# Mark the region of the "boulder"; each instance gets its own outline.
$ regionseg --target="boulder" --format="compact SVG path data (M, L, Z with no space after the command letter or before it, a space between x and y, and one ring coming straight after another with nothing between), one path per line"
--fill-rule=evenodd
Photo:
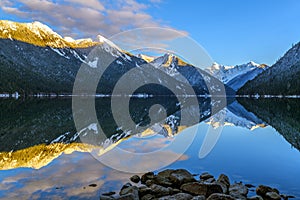
M157 200L190 200L194 197L192 195L185 193L178 193L176 194L167 196L161 197Z
M144 196L148 194L152 194L152 192L151 188L144 186L142 186L138 188L139 196Z
M274 192L267 192L265 195L265 199L270 200L281 200L281 197L278 193Z
M200 175L200 180L204 180L204 181L211 178L213 178L215 177L207 172L205 172Z
M234 200L236 199L232 197L232 196L220 193L213 193L215 194L211 194L207 199L208 200Z
M191 199L194 200L206 200L206 197L203 195L197 195L199 196L195 196Z
M151 180L155 178L153 177L155 177L153 172L149 172L145 173L144 175L142 175L141 179L141 183L144 184L145 184L147 180Z
M187 183L182 185L180 189L183 191L193 195L203 195L207 197L214 193L222 193L223 190L222 189L220 185L216 184L205 184L197 182L193 182L191 183Z
M150 187L152 191L152 195L153 193L156 197L160 197L169 195L171 191L167 188L156 184L152 184Z
M135 199L139 199L139 191L138 187L134 186L128 186L130 187L126 187L121 190L119 194L120 194L121 197L125 195L131 194L131 196Z
M270 192L274 192L278 194L279 194L279 191L277 189L269 187L270 186L260 185L256 188L256 194L262 196L263 198L266 194L266 193Z
M174 171L170 173L169 180L170 178L171 183L173 183L173 186L177 186L179 188L182 184L196 181L192 174L187 171L188 170L182 169L177 169L179 170L174 170Z
M144 200L152 200L156 199L154 195L150 194L147 194L143 196L139 199Z
M139 197L134 195L135 194L125 194L127 195L123 195L115 199L118 200L139 200Z
M235 198L240 199L246 199L248 192L248 188L244 185L241 183L236 183L234 184L229 187L229 195L230 195Z
M230 181L228 177L229 176L224 175L226 174L222 174L218 177L217 182L222 188L223 189L223 193L227 194L229 190L230 185Z
M138 183L140 181L140 177L137 175L132 175L134 176L130 177L130 180L135 183Z
M256 196L248 197L247 200L264 200L261 196L257 195Z

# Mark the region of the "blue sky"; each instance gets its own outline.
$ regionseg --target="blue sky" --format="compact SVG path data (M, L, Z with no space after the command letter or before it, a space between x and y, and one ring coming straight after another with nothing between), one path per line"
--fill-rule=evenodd
M118 0L114 1L102 0L33 0L29 1L25 0L17 0L11 1L5 0L1 0L0 5L0 13L1 19L8 19L23 22L29 22L36 20L45 23L59 33L64 36L70 35L74 37L93 37L98 34L109 36L124 30L152 26L170 27L184 32L194 39L203 46L210 55L214 61L226 65L234 65L244 63L251 60L260 63L272 64L290 48L294 44L300 41L300 28L299 24L300 14L300 1L296 0L219 0L142 0Z

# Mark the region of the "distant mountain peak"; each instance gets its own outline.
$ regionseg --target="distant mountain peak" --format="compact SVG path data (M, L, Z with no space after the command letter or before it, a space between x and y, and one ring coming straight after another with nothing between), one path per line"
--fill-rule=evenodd
M239 65L231 66L229 66L221 65L215 62L211 66L206 69L206 71L224 83L227 84L235 90L237 90L241 87L248 81L253 79L254 78L268 67L266 64L258 64L253 61L247 62L249 63Z
M21 23L5 20L0 20L0 38L16 40L32 44L37 46L41 46L43 47L47 46L55 48L63 48L67 47L76 48L84 48L96 45L101 42L96 42L89 38L76 40L70 37L64 37L64 38L50 28L46 25L38 21L36 21L29 23Z

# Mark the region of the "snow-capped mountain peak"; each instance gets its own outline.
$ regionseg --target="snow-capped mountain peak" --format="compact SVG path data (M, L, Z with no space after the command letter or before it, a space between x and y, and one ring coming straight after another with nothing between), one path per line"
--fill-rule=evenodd
M219 79L219 80L233 88L235 90L237 90L244 85L247 81L251 80L266 69L268 66L264 64L258 64L252 61L248 62L249 63L233 66L229 66L221 65L217 63L213 63L210 67L206 69L206 71L215 77Z
M155 58L156 59L157 58L153 56L149 56L144 54L138 54L137 57L142 59L148 63L152 62Z
M64 38L54 31L49 27L41 22L35 21L31 23L22 23L14 22L6 20L0 20L0 38L8 39L12 40L16 40L42 47L48 46L54 48L63 48L67 47L76 48L83 48L93 46L100 43L99 42L95 42L91 39L84 39L76 40L70 37L66 37Z

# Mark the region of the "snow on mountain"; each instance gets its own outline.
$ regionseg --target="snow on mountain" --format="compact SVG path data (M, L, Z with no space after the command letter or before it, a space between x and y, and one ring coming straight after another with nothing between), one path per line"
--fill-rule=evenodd
M210 67L205 70L215 77L232 88L232 89L237 90L243 86L247 81L254 79L257 75L261 73L266 69L268 68L268 66L264 64L258 64L252 61L246 64L245 64L233 66L226 66L215 63Z
M247 83L239 90L239 94L248 94L252 95L256 94L267 95L298 95L300 92L299 86L300 82L299 83L300 69L300 41L298 44L294 45L273 65L264 72L259 75L251 81Z
M265 127L268 125L267 124L252 113L248 111L240 104L236 101L233 102L233 103L229 105L221 111L206 121L206 123L210 124L215 128L217 128L221 126L236 126L253 130L259 127ZM222 116L226 116L224 120L220 120L220 116L221 118ZM224 123L220 125L220 121L224 121Z
M70 37L63 38L49 27L48 26L37 21L30 23L21 23L5 20L0 20L0 38L15 40L17 40L35 45L44 47L47 46L55 48L63 48L67 47L76 48L84 48L92 46L99 44L99 42L96 42L89 38L76 40Z
M142 54L138 54L136 57L140 58L144 60L149 63L153 61L155 58L155 57L150 56Z

